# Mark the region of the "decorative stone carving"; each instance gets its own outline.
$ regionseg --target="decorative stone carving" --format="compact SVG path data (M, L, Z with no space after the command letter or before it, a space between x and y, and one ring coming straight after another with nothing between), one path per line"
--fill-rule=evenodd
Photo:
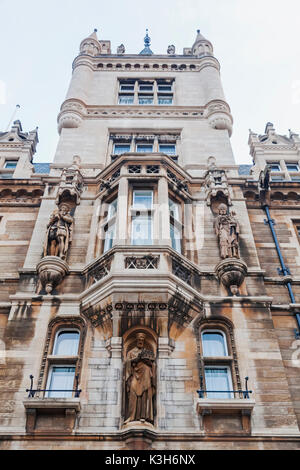
M221 259L229 258L240 258L239 247L239 224L237 220L235 212L227 213L227 206L224 204L220 204L218 210L219 214L216 218L214 223L215 231L218 237Z
M170 55L175 55L175 46L173 45L169 45L167 49L167 54Z
M153 424L154 420L155 409L156 377L156 360L153 348L150 349L150 343L145 347L146 334L138 331L135 336L135 346L128 351L125 360L124 366L125 374L124 380L125 391L124 395L125 399L124 409L125 413L125 418L124 425L131 422L148 423Z
M47 255L58 257L65 261L70 244L72 240L73 222L73 218L69 212L69 207L66 203L61 203L58 208L54 210L50 217L49 222L47 226L47 232L45 241L44 246L44 256L49 256Z
M38 263L37 268L38 276L43 288L49 295L57 285L61 283L68 271L68 266L66 262L56 256L46 256Z
M212 128L220 130L228 130L229 136L231 136L232 132L232 128L233 120L230 111L230 109L227 103L221 100L214 100L208 104L207 109L207 116L209 124Z
M74 197L77 205L80 203L80 196L82 191L83 185L83 179L80 170L80 164L81 160L79 156L73 156L73 164L69 167L63 169L59 185L56 200L57 205L62 201L65 194L69 195Z
M123 44L121 44L121 45L117 47L117 53L118 55L122 55L125 54L125 48Z
M99 264L97 261L96 265L93 265L93 268L88 271L87 276L86 288L87 288L94 284L103 278L108 275L111 269L112 257L107 258L106 256L105 259L100 261Z
M125 268L130 269L157 269L159 260L159 256L153 256L149 255L147 256L139 257L133 256L135 257L126 257L125 260Z
M209 169L208 170L205 177L205 180L204 189L205 187L207 205L210 206L212 197L217 197L218 193L223 194L227 201L229 205L232 205L225 170L219 169L215 164L215 157L209 157L208 162Z
M227 258L218 264L215 269L217 276L220 282L230 291L233 296L237 295L239 291L239 288L243 282L245 277L247 273L247 266L244 261L234 258Z
M112 183L118 178L119 178L121 173L120 172L120 168L117 169L119 170L117 170L113 173L111 177L106 180L100 179L101 183L99 189L101 191L105 189L109 189L110 188Z
M187 180L181 180L173 173L167 168L167 177L171 180L172 180L175 185L174 188L181 190L182 189L187 192L188 192L188 189Z

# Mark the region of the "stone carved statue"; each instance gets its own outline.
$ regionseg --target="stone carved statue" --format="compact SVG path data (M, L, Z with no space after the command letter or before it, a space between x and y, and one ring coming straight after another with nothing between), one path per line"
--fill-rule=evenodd
M57 256L64 260L66 259L67 252L71 241L72 241L73 219L69 212L69 207L66 203L61 203L58 208L53 211L50 217L49 222L47 226L47 232L46 239L44 245L44 256Z
M156 384L155 358L153 352L144 348L145 333L137 333L136 338L136 346L128 352L125 362L125 398L127 411L124 424L134 421L149 422L153 424L154 418L154 400Z
M220 250L220 254L222 259L229 258L240 258L239 247L239 224L236 217L236 213L232 210L231 213L227 214L227 206L224 204L220 204L218 209L219 213L215 220L215 231L218 237Z
M123 55L125 52L125 48L124 44L121 44L121 45L117 47L117 54L119 55Z
M175 53L175 46L173 45L169 45L167 49L167 54L172 55L176 54Z

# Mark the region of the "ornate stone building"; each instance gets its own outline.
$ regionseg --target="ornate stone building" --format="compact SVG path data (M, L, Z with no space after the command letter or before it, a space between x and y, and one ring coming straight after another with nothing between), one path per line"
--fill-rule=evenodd
M23 132L20 121L16 121L9 132L0 133L0 339L0 449L297 449L300 444L300 342L299 338L300 280L300 137L293 132L281 137L269 122L263 135L250 132L249 142L253 165L236 165L230 142L233 120L222 89L219 63L213 54L213 45L198 32L193 46L184 49L181 56L171 44L164 55L153 54L147 32L143 51L127 55L123 44L112 54L110 41L98 40L96 30L80 44L80 54L74 59L71 83L58 116L59 143L52 165L32 163L38 139L37 131Z

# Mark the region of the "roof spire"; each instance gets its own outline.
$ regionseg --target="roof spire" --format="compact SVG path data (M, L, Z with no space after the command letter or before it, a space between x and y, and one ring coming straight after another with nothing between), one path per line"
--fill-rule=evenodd
M200 56L205 55L212 55L213 53L213 47L210 41L209 41L200 33L200 29L197 29L197 35L194 43L192 47L192 55Z
M138 54L143 55L152 55L153 53L151 49L150 48L151 39L148 34L148 29L146 29L146 36L144 38L144 49Z

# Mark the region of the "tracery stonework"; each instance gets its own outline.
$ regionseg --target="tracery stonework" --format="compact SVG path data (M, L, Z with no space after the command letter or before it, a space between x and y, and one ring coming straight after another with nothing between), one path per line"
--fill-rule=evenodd
M144 348L145 338L145 334L141 333L136 333L136 346L128 352L124 365L125 371L125 419L124 424L135 421L154 423L154 402L156 390L156 376L155 357L152 351Z

